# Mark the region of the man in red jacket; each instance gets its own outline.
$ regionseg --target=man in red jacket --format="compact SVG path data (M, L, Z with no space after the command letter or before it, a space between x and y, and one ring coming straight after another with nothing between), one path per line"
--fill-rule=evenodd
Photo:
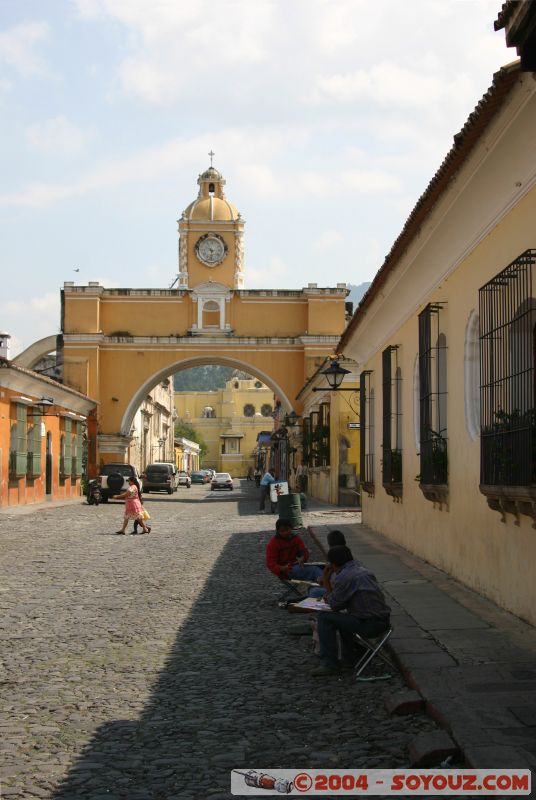
M266 550L266 566L278 577L284 579L296 579L310 581L317 581L324 574L321 566L305 564L309 557L309 552L300 536L293 531L291 522L286 519L278 519L276 523L276 534L269 540Z

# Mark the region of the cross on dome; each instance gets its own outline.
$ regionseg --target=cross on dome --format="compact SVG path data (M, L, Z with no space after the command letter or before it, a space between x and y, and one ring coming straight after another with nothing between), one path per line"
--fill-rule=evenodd
M212 150L208 153L208 154L210 158L210 166L213 167L213 158L215 154Z

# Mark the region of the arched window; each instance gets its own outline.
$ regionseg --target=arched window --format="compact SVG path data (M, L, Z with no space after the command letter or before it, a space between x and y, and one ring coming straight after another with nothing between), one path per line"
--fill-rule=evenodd
M210 406L206 406L203 410L201 416L203 418L215 418L216 416L215 410L211 407Z
M267 403L261 405L261 415L264 417L271 417L273 414L273 408L271 404Z
M466 426L470 439L474 441L478 437L480 430L480 359L479 336L479 314L473 309L470 314L466 326L464 352L464 405Z
M244 416L249 417L253 417L255 414L255 407L252 403L248 403L244 405L243 412Z
M414 443L416 452L419 453L420 449L420 391L419 368L419 355L416 354L413 373L413 396L414 400L413 411L414 433Z
M220 306L215 300L208 300L203 305L203 328L211 328L215 327L219 328L220 320Z

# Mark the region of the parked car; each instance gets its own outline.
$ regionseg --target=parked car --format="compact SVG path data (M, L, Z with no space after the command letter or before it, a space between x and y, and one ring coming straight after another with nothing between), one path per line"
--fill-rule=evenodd
M178 471L175 462L169 461L158 461L152 463L157 464L164 464L170 467L172 473L173 479L173 485L175 491L179 485L178 480Z
M165 491L170 495L177 489L175 481L175 476L172 464L162 463L154 463L147 466L142 476L143 482L144 492L148 493L152 491Z
M177 472L178 478L178 486L185 486L190 489L192 483L190 475L186 471L182 471L182 470Z
M214 477L211 482L211 490L213 491L217 489L228 489L232 491L234 489L233 480L229 473L217 473Z
M204 484L208 483L210 479L208 473L203 470L198 470L200 471L195 471L191 473L191 484Z
M108 502L109 498L126 490L129 486L128 480L131 476L137 479L143 491L143 483L135 466L130 464L120 463L108 463L103 466L98 477L98 481L102 502Z

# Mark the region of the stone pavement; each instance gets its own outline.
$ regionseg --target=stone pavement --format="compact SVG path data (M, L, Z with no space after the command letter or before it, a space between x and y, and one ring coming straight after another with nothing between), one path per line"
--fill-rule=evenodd
M0 513L2 580L0 584L0 797L5 798L47 798L57 800L219 800L230 797L230 769L409 767L408 746L420 733L432 734L438 726L429 716L391 717L385 708L383 697L406 687L399 673L386 682L355 684L352 674L313 683L308 674L316 664L308 637L290 638L286 629L296 620L276 605L281 586L264 568L264 550L276 517L258 515L256 490L245 482L233 494L212 493L200 485L173 495L147 495L146 500L154 531L148 536L115 536L123 511L119 502L92 508L81 502ZM318 508L304 515L309 525L333 519Z
M536 768L536 629L498 607L364 525L355 524L355 514L338 514L326 519L325 515L313 521L310 530L321 546L325 548L328 529L338 528L343 531L354 556L371 568L384 588L393 612L393 632L391 649L408 682L424 699L428 713L446 729L454 740L466 765L476 768Z

